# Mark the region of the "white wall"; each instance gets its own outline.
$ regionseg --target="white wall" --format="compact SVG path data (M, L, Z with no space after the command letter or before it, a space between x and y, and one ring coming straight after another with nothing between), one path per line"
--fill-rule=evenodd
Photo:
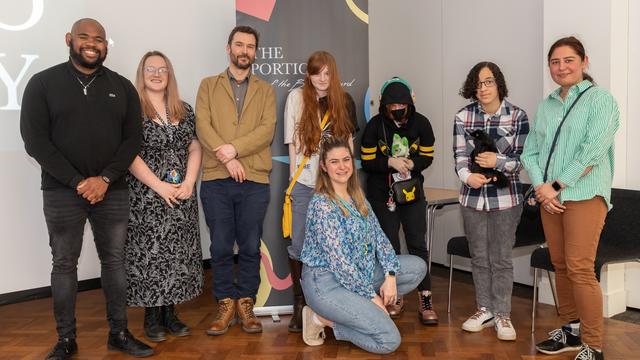
M460 183L455 173L452 148L453 117L456 112L468 102L457 94L471 67L480 61L488 60L496 63L501 67L507 82L511 101L525 109L532 119L541 96L542 90L541 64L544 58L542 43L542 3L535 1L522 1L498 0L480 2L463 0L404 0L396 1L372 0L369 4L370 80L372 99L376 100L372 110L373 114L377 113L380 85L390 77L396 75L407 79L414 89L417 97L417 110L430 119L436 138L434 163L425 173L425 185L433 187L457 189ZM434 237L433 262L447 264L446 243L450 237L464 234L457 206L450 206L438 212ZM515 252L516 281L531 284L531 277L528 265L530 250ZM467 262L457 258L456 264L468 269Z
M0 63L13 80L25 64L23 54L38 55L18 84L18 102L29 78L38 71L67 60L68 50L64 42L64 36L76 19L93 16L103 24L109 37L115 41L104 64L132 80L140 57L148 50L155 49L165 52L173 62L183 98L193 105L199 82L203 77L220 72L225 68L228 61L224 49L229 31L235 26L235 2L231 0L219 1L196 0L184 2L141 0L131 1L118 0L114 1L32 0L35 6L43 5L43 12L33 27L17 32L7 30L8 25L18 25L26 21L32 11L32 2L24 1L0 0ZM2 109L7 103L9 90L4 81L0 83L0 123L3 129L0 133L0 200L0 294L50 285L51 256L42 208L39 166L24 152L19 130L19 111ZM84 246L78 270L79 280L99 277L101 272L90 232L87 227ZM208 236L202 219L204 251L208 255Z

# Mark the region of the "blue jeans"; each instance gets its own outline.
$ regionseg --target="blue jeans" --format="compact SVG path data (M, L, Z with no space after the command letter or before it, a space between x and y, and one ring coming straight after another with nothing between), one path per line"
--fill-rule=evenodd
M75 306L77 289L77 266L82 247L85 224L88 218L92 229L95 243L101 265L101 283L106 300L107 318L112 332L119 332L127 328L126 305L126 277L124 265L124 247L126 239L129 214L128 190L110 190L105 195L104 200L92 206L73 189L43 190L43 208L49 235L49 243L52 251L53 263L51 274L51 284L54 312L59 337L76 338Z
M428 262L428 252L425 238L427 225L426 224L426 210L427 204L424 198L420 198L415 202L410 204L398 205L394 212L389 211L386 202L371 200L369 201L383 231L390 241L397 255L401 254L401 249L399 233L401 224L409 254L419 256L423 261ZM428 272L417 287L419 291L427 290L431 290L431 277Z
M301 281L307 304L319 315L334 322L333 331L336 339L349 341L367 351L378 354L390 353L396 350L400 344L401 338L398 329L391 318L379 307L368 298L363 297L343 287L335 278L332 272L326 268L313 268L304 266ZM413 255L399 255L400 269L396 276L396 280L398 295L403 295L413 290L424 277L427 270L426 263L418 257ZM378 263L374 271L374 288L379 289L385 279L382 267Z
M202 181L200 193L206 221L209 228L211 243L210 248L212 269L214 274L213 285L214 297L219 300L227 298L237 299L247 297L255 298L260 284L260 241L263 229L263 223L270 197L269 185L248 181L240 183L230 178L220 180ZM238 244L238 261L237 282L234 285L233 259L234 254L234 243Z
M288 254L291 259L299 260L302 250L304 242L307 211L309 204L314 193L314 189L300 183L296 182L291 192L292 210L292 222L291 245L287 247Z

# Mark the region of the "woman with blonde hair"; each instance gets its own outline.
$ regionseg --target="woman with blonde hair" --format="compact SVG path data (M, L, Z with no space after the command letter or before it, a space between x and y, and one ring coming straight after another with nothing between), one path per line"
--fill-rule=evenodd
M349 341L368 352L383 354L395 351L400 344L400 334L384 305L394 303L398 296L413 290L426 275L426 263L415 255L396 255L391 243L382 230L360 186L351 149L347 141L337 138L330 138L322 144L320 156L320 169L314 195L309 205L304 242L301 259L304 264L301 281L308 305L303 310L303 339L310 347L324 344L324 327L331 327L336 339Z
M309 57L303 87L292 90L287 99L284 115L285 122L284 139L289 148L290 170L290 178L294 185L291 191L292 209L292 223L291 244L288 248L290 268L293 282L294 304L294 312L289 325L289 332L302 332L302 323L301 312L305 302L300 283L300 274L302 265L299 260L304 240L304 228L308 204L312 196L318 170L318 154L321 140L331 137L343 139L353 146L352 136L357 130L354 100L342 88L335 59L331 54L325 51L316 51ZM296 178L295 175L302 162L305 162Z
M191 107L180 99L172 64L164 54L158 51L150 51L143 56L138 66L135 84L141 101L143 137L140 153L130 166L128 179L130 203L130 214L126 247L126 266L128 282L127 299L129 306L145 306L144 333L149 340L156 342L165 340L167 331L177 337L189 335L189 328L177 318L174 305L191 299L200 294L203 286L201 246L200 242L197 199L194 186L198 175L201 161L201 147L196 137L194 113Z

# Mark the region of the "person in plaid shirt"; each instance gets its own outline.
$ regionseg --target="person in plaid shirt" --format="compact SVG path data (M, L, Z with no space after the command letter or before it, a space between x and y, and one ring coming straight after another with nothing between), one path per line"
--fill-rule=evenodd
M511 251L515 241L515 233L522 211L522 185L519 178L521 168L520 157L529 128L528 118L524 111L506 100L508 92L504 77L498 66L491 62L480 62L471 69L459 94L473 101L455 114L453 147L456 173L462 182L459 199L471 256L472 271L476 292L477 312L463 323L462 330L477 332L494 324L499 340L516 340L516 334L510 318L513 271ZM484 130L495 142L498 152L482 152L475 157L479 166L503 172L509 181L509 186L498 188L494 183L494 179L470 171L471 161L470 156L475 147L471 133L477 130Z

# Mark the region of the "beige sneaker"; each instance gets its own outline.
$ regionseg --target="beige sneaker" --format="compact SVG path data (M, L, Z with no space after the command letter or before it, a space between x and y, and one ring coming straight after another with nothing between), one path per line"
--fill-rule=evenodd
M496 316L495 323L495 327L497 334L497 338L500 340L512 341L516 340L516 332L511 321L509 317Z
M315 314L309 306L305 306L302 311L302 321L303 325L302 334L303 340L307 345L312 346L318 346L323 344L325 337L324 326L316 324L313 320L313 315Z

